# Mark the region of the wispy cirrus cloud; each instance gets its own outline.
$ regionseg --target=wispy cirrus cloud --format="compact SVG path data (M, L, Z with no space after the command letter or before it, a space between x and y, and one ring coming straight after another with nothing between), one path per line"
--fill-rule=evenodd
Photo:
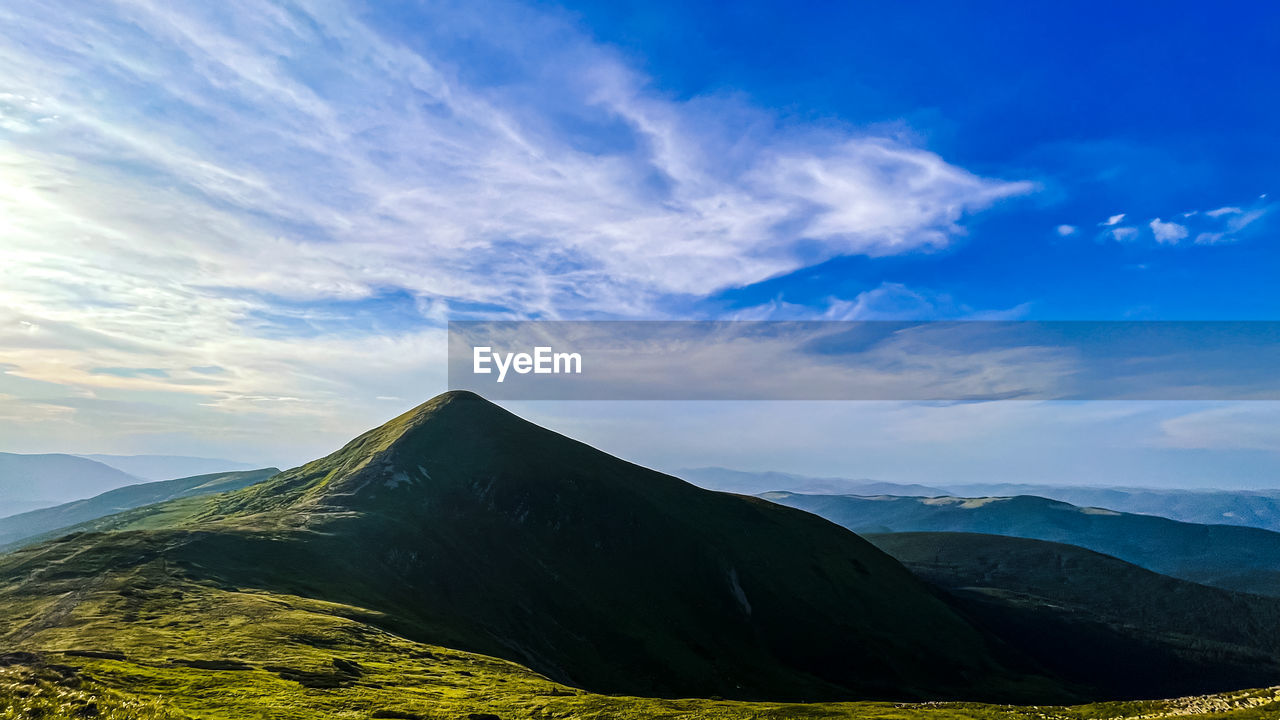
M708 292L796 268L795 242L817 243L819 257L847 253L888 253L947 244L964 213L1029 188L1025 184L988 181L953 167L930 153L851 133L779 127L768 114L726 97L675 102L645 88L645 79L582 37L551 53L550 63L577 74L549 105L530 105L521 97L540 88L474 88L445 68L468 58L432 58L371 29L352 14L329 6L289 11L254 5L218 10L218 17L177 11L166 4L141 2L97 7L97 15L70 21L53 7L6 18L42 42L4 49L3 60L15 104L5 116L24 127L6 162L12 171L42 174L18 187L40 205L16 216L44 229L52 212L132 254L114 265L165 258L214 284L291 297L367 297L383 287L399 287L437 299L495 303L519 312L567 312L589 302L617 312L643 312L652 293ZM564 124L587 136L616 134L591 152Z
M697 296L762 280L840 254L884 255L945 247L961 234L966 215L1032 189L1031 184L982 178L921 149L842 126L797 124L733 96L674 98L562 17L512 4L438 4L408 19L340 3L230 3L205 6L124 0L83 6L21 1L0 8L9 41L0 43L0 230L6 262L0 269L0 353L10 385L34 382L136 396L153 407L195 406L269 416L331 416L342 397L394 397L406 381L429 385L439 378L420 369L436 358L441 324L450 313L547 317L654 316L666 296ZM365 319L393 301L403 307L395 327L366 327ZM92 397L63 405L83 414Z
M1280 452L1280 402L1256 402L1239 404L1223 404L1202 409L1165 420L1159 424L1160 434L1156 441L1159 446L1183 449L1216 450L1246 450L1273 453Z
M848 299L832 297L817 305L792 303L779 298L728 313L727 320L815 320L838 321L899 320L1011 320L1024 318L1030 309L1030 303L1024 303L1011 308L992 310L979 309L960 302L949 294L921 288L912 288L901 283L885 282Z
M1233 206L1223 207L1205 212L1204 215L1213 220L1217 224L1204 229L1194 237L1197 244L1216 244L1224 242L1234 242L1245 231L1268 214L1271 208L1267 202L1267 196L1264 194L1248 208Z

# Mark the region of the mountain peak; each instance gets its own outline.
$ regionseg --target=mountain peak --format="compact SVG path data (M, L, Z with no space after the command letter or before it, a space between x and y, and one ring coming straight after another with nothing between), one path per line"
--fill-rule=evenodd
M463 390L452 390L440 394L387 423L387 425L405 424L407 430L429 422L458 423L473 423L500 422L504 420L520 420L517 416L484 398L475 392Z
M762 500L702 490L673 477L637 466L519 418L473 393L450 391L360 436L335 453L246 489L214 497L170 527L201 528L166 537L166 559L195 577L368 608L386 617L398 634L514 660L564 682L611 692L684 696L707 694L766 699L877 697L1004 696L1023 680L987 650L983 636L896 562L853 534L819 518ZM150 517L150 528L170 521Z
M565 446L586 446L530 423L471 391L447 391L357 437L332 454L280 474L269 482L225 499L215 514L246 514L290 508L311 512L318 510L371 510L398 515L417 512L426 501L426 490L463 474L485 473L497 479L508 474L503 470L519 463L519 456L531 447L551 444L553 453L565 452Z
M401 416L421 416L433 414L452 408L464 407L470 405L484 406L500 412L506 412L498 406L472 391L464 390L449 390L435 396Z
M476 432L514 422L536 427L472 391L452 390L438 395L380 426L358 437L342 449L340 453L353 446L360 446L365 439L376 439L381 443L399 443L425 429L450 432Z

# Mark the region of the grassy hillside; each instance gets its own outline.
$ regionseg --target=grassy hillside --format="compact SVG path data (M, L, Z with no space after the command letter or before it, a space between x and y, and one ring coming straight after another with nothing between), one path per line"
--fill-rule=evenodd
M858 537L816 517L756 499L710 492L614 458L520 419L470 393L449 393L364 435L332 455L234 493L173 501L106 519L101 527L119 532L84 534L0 558L0 579L47 599L34 577L54 566L70 591L106 574L124 573L157 559L199 582L340 603L380 613L380 626L403 636L515 660L559 681L604 691L667 696L690 695L808 700L831 698L1065 698L1055 685L1005 669L989 651L986 639L898 563Z
M1160 575L1114 558L1073 546L1012 537L961 533L902 533L867 536L871 541L907 565L915 573L952 593L982 625L1059 676L1097 688L1107 697L1152 697L1185 692L1209 692L1249 685L1280 684L1280 599L1231 592Z
M975 498L862 497L839 495L803 495L788 493L767 493L761 497L792 507L807 510L860 533L909 532L968 532L1022 537L1075 545L1106 554L1166 575L1223 588L1280 596L1280 533L1249 527L1185 523L1158 517L1075 506L1062 502L1029 496Z
M987 693L1043 698L1064 694L1062 686L1003 669L1019 649L978 630L899 564L849 532L807 514L748 498L711 493L620 461L520 420L469 394L442 397L357 439L335 454L242 490L151 505L94 521L94 529L0 556L0 718L119 718L211 720L357 718L512 720L869 718L879 720L1080 720L1205 717L1260 720L1280 712L1280 688L1235 691L1225 695L1070 706L885 702L912 693L952 698ZM689 694L696 683L745 697L784 692L873 697L877 701L808 703L655 698ZM648 688L643 692L603 696L580 686ZM959 612L985 623L966 603Z
M858 718L865 720L1079 720L1139 718L1212 718L1226 720L1263 720L1280 711L1280 687L1166 701L1116 702L1070 707L1023 707L952 703L909 704L881 702L802 704L733 702L713 699L661 699L593 694L558 683L511 662L412 641L384 630L386 618L366 609L283 594L216 586L196 580L145 545L155 537L131 533L124 550L153 556L125 572L103 573L86 585L62 569L78 560L62 554L31 582L0 585L0 600L8 610L0 618L0 643L10 650L0 656L0 719L103 718L125 720L285 720L399 718L403 720L604 720L786 720Z
M47 536L61 531L97 529L92 521L138 507L176 499L232 491L258 483L280 472L276 467L242 472L218 473L126 486L89 498L48 508L44 508L0 519L0 550Z

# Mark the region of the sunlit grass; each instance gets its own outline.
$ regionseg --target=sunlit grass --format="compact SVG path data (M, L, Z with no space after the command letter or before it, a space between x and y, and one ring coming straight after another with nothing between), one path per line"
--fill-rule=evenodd
M963 704L830 703L808 705L734 702L705 699L670 700L598 695L559 684L512 662L409 641L376 627L377 615L354 607L285 595L227 590L189 583L158 585L138 576L103 583L68 609L57 606L66 597L3 601L17 613L6 613L0 632L7 639L25 636L19 649L40 652L40 660L0 668L0 718L104 718L240 720L267 718L282 720L393 718L447 720L494 716L507 720L591 719L780 720L791 718L863 718L875 720L1089 720L1104 718L1211 717L1233 720L1259 720L1280 716L1280 690L1261 690L1182 700L1098 704L1073 707L1022 707Z

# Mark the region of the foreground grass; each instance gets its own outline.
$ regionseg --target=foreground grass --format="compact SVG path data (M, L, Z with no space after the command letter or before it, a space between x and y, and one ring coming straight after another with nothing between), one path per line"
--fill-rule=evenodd
M163 702L134 697L113 691L81 676L69 668L39 664L11 666L0 668L0 718L7 720L34 720L70 718L96 718L100 720L178 720L189 717L174 711Z
M66 591L48 583L48 593L26 594L11 587L0 591L0 646L11 654L0 656L0 718L94 718L155 720L344 719L400 718L404 720L643 719L719 720L723 719L862 718L877 720L1098 720L1105 718L1216 718L1246 720L1280 717L1280 688L1178 700L1097 704L1071 707L1022 707L951 703L905 704L868 702L816 704L750 703L698 699L672 700L597 695L558 684L515 663L410 641L379 629L381 617L358 608L291 596L213 587L173 579L154 566L125 577L110 577Z
M806 705L726 702L707 700L662 700L592 695L548 684L533 688L518 681L512 686L502 674L484 675L456 669L439 672L374 670L360 683L338 688L307 688L265 670L218 670L167 667L93 658L73 670L40 664L0 668L0 719L82 718L156 720L186 720L221 718L399 718L403 720L458 718L477 720L528 718L636 719L659 718L690 720L816 718L862 718L870 720L1095 720L1106 718L1222 718L1226 720L1262 720L1280 715L1280 689L1256 690L1233 694L1136 703L1109 703L1072 707L1017 707L940 703L913 705L882 703L842 703Z

